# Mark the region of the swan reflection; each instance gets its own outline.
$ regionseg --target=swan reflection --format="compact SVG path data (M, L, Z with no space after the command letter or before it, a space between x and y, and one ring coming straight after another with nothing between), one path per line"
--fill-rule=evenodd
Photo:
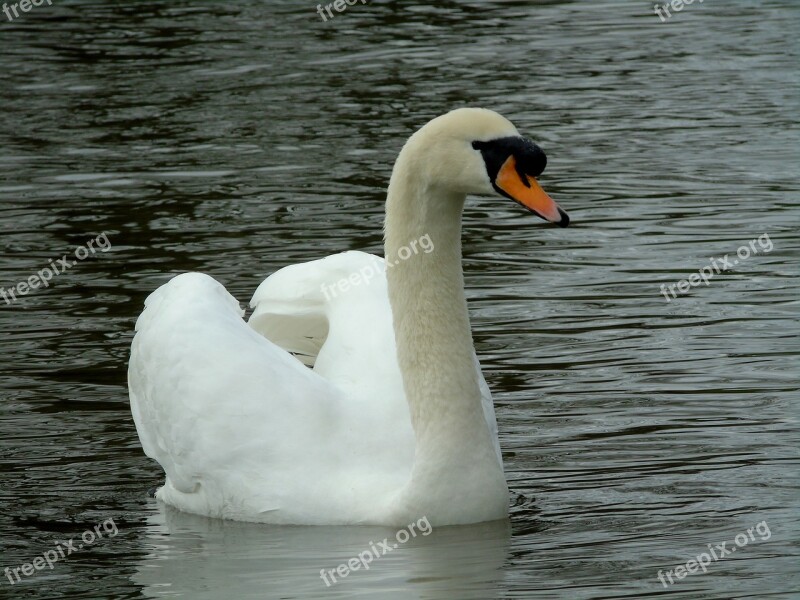
M327 587L320 572L329 571L357 556L385 539L393 546L398 529L377 526L325 527L260 525L212 519L183 513L155 502L148 522L145 558L140 561L132 580L143 588L144 597L154 598L187 596L194 599L303 598L364 598L477 599L494 598L504 576L501 570L509 554L511 531L508 521L503 520L467 526L434 528L428 535L418 534L372 561L367 569L359 567Z

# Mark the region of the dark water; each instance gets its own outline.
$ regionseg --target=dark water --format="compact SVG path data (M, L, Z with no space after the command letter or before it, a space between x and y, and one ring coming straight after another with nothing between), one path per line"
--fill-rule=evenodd
M112 247L73 266L44 288L0 307L0 541L3 568L19 566L111 518L119 531L13 585L0 573L0 598L649 598L799 598L798 362L798 45L800 5L791 0L696 2L662 24L648 2L371 2L322 23L312 2L210 3L175 1L73 2L53 0L10 22L0 13L0 168L1 286L8 289L105 231ZM166 511L144 493L162 474L142 453L129 412L125 376L133 325L147 294L176 273L192 269L211 273L244 302L264 277L281 266L352 248L381 253L382 200L394 157L408 134L436 114L467 104L498 109L545 148L551 161L542 182L576 222L567 230L549 227L501 199L474 199L465 216L465 267L476 345L494 393L509 485L520 497L510 523L435 529L327 590L318 575L395 532L382 528L284 528L217 522ZM677 282L766 233L771 245L689 292L667 303L658 287ZM665 589L657 576L740 534L748 544Z

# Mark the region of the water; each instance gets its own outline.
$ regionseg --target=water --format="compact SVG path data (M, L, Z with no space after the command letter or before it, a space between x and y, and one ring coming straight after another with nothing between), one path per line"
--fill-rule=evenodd
M119 530L13 586L0 573L0 598L641 598L661 594L684 599L798 598L798 358L797 58L798 4L789 0L694 3L662 24L648 2L419 2L357 4L324 24L311 3L56 2L0 24L2 121L0 125L0 285L9 288L105 231L113 248L81 261L44 288L0 307L0 542L3 567L16 567L111 518ZM392 163L405 138L430 117L465 104L497 109L546 149L551 162L541 182L574 218L570 229L551 228L501 198L471 199L465 218L465 270L476 345L495 396L506 469L515 500L511 522L439 529L413 540L328 589L318 576L395 532L385 528L284 528L217 522L167 511L145 495L162 474L142 453L129 412L125 376L133 325L147 294L176 273L193 269L213 274L244 302L262 279L279 267L347 249L381 252L382 202ZM766 234L773 245L689 292L668 302L659 290ZM754 530L745 547L664 589L657 576L764 521L770 538Z

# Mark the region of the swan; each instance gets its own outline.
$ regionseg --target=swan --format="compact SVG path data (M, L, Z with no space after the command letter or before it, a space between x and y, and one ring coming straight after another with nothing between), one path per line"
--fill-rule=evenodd
M300 525L406 525L425 517L433 527L507 519L509 500L491 397L473 347L461 263L461 217L467 194L498 194L515 201L546 220L567 227L570 218L540 187L536 178L545 170L546 156L536 144L521 136L510 121L489 109L460 108L431 120L408 139L395 162L386 197L385 259L353 251L283 268L266 278L249 303L254 312L246 323L239 303L212 277L198 273L179 274L150 295L137 321L128 374L131 410L143 451L162 466L167 479L154 495L162 502L184 512L237 521ZM426 237L432 250L409 255L408 244ZM366 274L370 267L374 276L358 285L354 273Z

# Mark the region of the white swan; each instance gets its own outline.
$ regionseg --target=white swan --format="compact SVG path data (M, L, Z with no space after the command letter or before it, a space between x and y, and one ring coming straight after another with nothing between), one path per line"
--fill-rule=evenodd
M409 139L396 161L387 195L385 237L386 270L383 260L360 252L349 252L279 270L260 285L251 302L255 310L247 325L238 303L215 279L197 273L180 274L151 295L137 323L129 370L131 409L144 451L166 470L166 483L155 494L160 500L186 512L235 520L288 524L379 524L403 526L426 516L433 526L487 521L507 517L508 497L491 398L473 348L461 267L461 217L466 195L499 192L548 220L566 227L569 217L542 191L535 179L544 169L547 160L539 147L520 136L509 120L485 109L458 109L429 122ZM370 281L333 294L324 290L379 263L379 272ZM425 237L434 247L404 260L403 248Z

